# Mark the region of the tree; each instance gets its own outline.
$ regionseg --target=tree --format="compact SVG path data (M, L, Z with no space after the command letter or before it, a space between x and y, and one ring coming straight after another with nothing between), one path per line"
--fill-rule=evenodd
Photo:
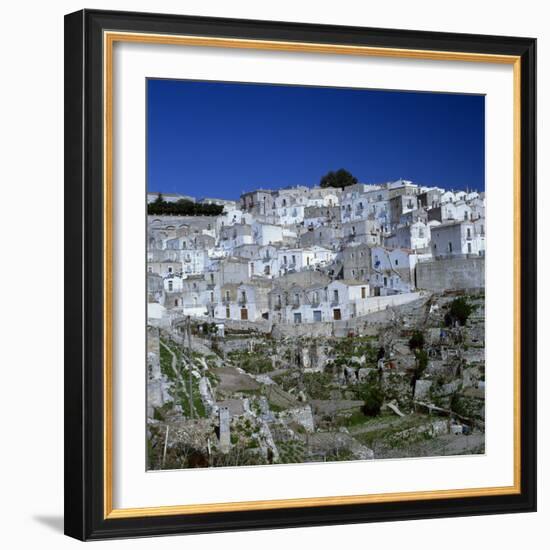
M369 384L363 394L363 398L364 402L363 411L365 415L370 416L377 416L380 412L381 407L383 403L384 396L378 384Z
M350 172L344 169L340 169L335 172L334 171L330 171L321 178L320 183L321 188L326 188L330 187L337 188L343 188L357 183L358 182L357 178L353 176Z
M217 216L222 214L224 208L222 205L197 203L187 199L180 199L175 202L166 202L163 198L160 192L154 202L148 204L148 214L151 215L201 216Z
M412 350L422 350L425 344L425 341L423 333L421 331L415 330L409 340L409 348Z
M475 308L473 305L469 304L465 297L458 297L453 300L450 307L448 312L445 316L445 324L448 326L452 326L456 324L457 321L460 326L465 326L468 319Z
M420 349L415 351L416 361L416 366L414 374L414 382L422 377L424 374L428 365L428 353L424 350Z

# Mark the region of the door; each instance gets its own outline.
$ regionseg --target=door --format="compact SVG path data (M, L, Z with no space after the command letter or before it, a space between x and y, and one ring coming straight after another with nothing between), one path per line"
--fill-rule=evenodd
M333 310L334 320L336 321L341 320L341 309L337 308Z
M241 311L241 320L248 320L248 310L246 308L242 308Z

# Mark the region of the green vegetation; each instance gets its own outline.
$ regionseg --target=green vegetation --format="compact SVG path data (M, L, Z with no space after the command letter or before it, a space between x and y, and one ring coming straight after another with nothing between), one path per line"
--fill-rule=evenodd
M162 373L170 380L175 382L175 387L171 392L175 402L171 405L178 404L181 406L183 415L187 417L191 416L190 400L188 396L189 388L189 374L187 370L183 371L181 350L170 340L162 339L160 347L160 364ZM194 376L191 377L194 416L202 417L206 417L206 411L200 395L199 386L199 380ZM172 355L165 346L169 347L176 357L176 368L180 375L179 378L172 367ZM202 357L202 354L193 352L193 358Z
M279 453L279 458L278 462L283 464L296 463L300 463L304 462L304 455L305 447L304 443L298 440L288 440L290 441L279 442L277 446Z
M364 403L363 409L364 413L368 416L376 416L380 414L380 410L384 400L384 396L382 390L378 384L373 384L367 386L362 396Z
M343 418L342 423L345 427L350 428L363 425L370 421L372 417L367 416L361 411L355 411L350 415Z
M430 438L429 431L417 431L417 427L426 426L426 422L430 420L428 416L422 415L413 415L402 418L397 418L392 415L382 415L378 420L373 423L372 427L359 433L355 433L354 436L359 442L371 448L375 449L381 445L390 448L400 448L408 445L413 442Z
M472 313L475 309L475 306L469 303L465 297L458 297L453 300L450 305L449 310L446 314L444 319L447 326L453 326L458 322L459 326L464 326Z
M162 194L158 194L156 200L148 204L147 210L149 215L165 215L188 216L217 216L222 214L224 206L211 204L201 204L185 199L181 199L175 202L168 202L163 199Z
M271 358L263 353L257 351L249 352L250 351L237 350L229 353L228 356L235 365L252 374L260 374L269 372L273 370L273 364Z
M319 399L321 400L330 399L330 393L333 382L333 378L331 374L327 373L304 373L302 378L305 391L310 399Z
M168 350L160 343L160 365L162 374L170 380L175 380L175 374L172 368L172 356ZM166 343L163 339L160 341Z
M350 172L342 168L336 171L330 171L321 178L320 183L320 187L323 188L333 187L334 188L343 188L357 183L358 182L357 178L353 176Z
M358 359L365 357L365 366L376 366L380 354L380 350L373 346L373 337L349 337L338 340L334 344L332 353L334 358L332 362L336 366L351 366L355 364L352 360L354 357Z
M425 343L425 339L423 334L420 330L415 330L409 340L409 347L410 351L421 350L424 348Z
M426 351L421 349L415 351L416 361L416 365L414 379L417 380L421 378L424 374L428 365L428 355Z

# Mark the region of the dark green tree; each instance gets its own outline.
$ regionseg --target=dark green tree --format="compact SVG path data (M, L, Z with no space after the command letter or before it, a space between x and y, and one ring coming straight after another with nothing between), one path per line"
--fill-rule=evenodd
M449 310L445 316L445 324L448 326L452 326L456 324L457 321L460 326L465 325L472 312L474 311L475 307L469 303L465 297L459 297L454 299L451 303Z
M409 340L409 348L412 350L422 350L425 344L425 341L423 333L421 331L415 330Z
M320 183L321 188L326 188L330 187L339 188L343 188L357 183L358 182L357 178L353 176L350 172L342 168L336 171L330 171L321 178Z
M369 384L366 388L363 394L363 398L364 402L363 411L365 415L370 416L377 416L380 412L381 407L383 403L384 399L383 393L380 388L379 384Z
M148 204L148 215L163 215L186 216L219 216L223 211L223 206L215 204L205 204L197 203L187 199L180 199L175 202L168 202L163 199L162 194L159 194L153 203Z

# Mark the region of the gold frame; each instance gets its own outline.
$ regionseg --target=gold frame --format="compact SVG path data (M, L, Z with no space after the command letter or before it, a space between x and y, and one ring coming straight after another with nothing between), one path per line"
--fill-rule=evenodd
M104 401L104 519L148 517L203 513L242 511L390 502L521 494L520 420L520 376L521 372L520 353L520 220L520 191L521 183L520 164L521 154L520 143L521 68L519 56L355 46L310 43L189 36L105 31L103 35L104 107L104 203L103 207L104 219ZM286 499L117 509L113 509L112 430L112 369L112 273L113 157L112 145L113 117L113 47L116 42L127 42L172 45L214 47L381 57L505 64L513 64L514 122L514 386L514 482L512 486L341 496Z

